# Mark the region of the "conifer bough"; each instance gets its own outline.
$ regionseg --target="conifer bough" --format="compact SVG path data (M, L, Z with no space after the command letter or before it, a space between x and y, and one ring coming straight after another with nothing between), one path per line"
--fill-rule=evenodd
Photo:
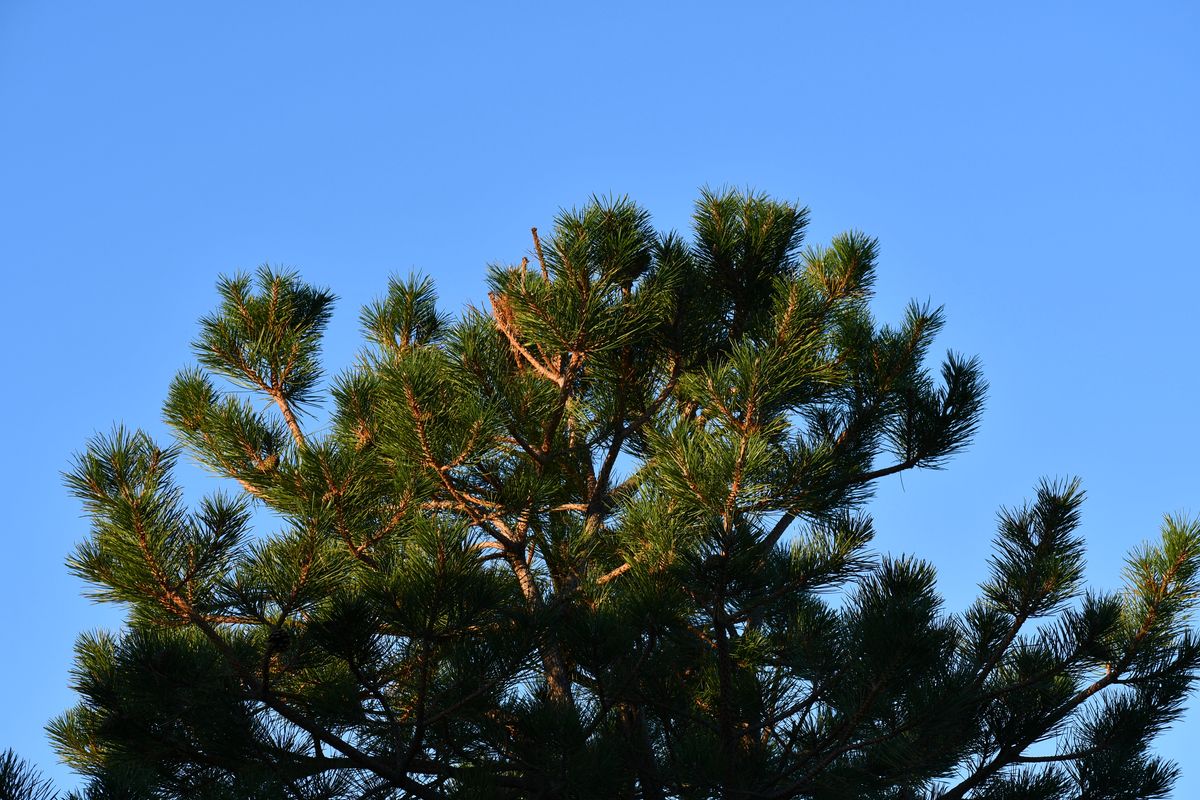
M1178 771L1151 751L1152 738L1178 716L1200 661L1200 645L1188 622L1200 584L1200 525L1167 517L1159 540L1131 555L1122 593L1085 590L1078 482L1042 483L1031 503L1001 512L989 577L977 602L959 614L944 610L929 563L871 554L872 524L863 509L877 480L907 469L938 468L972 439L986 392L977 361L951 353L931 372L929 348L943 321L941 309L912 304L899 325L879 327L868 312L878 244L857 232L802 250L807 210L759 195L705 191L696 205L692 239L655 232L645 211L626 200L596 201L561 216L520 265L490 268L487 309L443 315L428 279L392 280L384 298L361 313L366 344L359 366L325 382L318 350L334 296L274 268L219 281L220 307L200 322L196 366L172 383L163 412L178 441L168 446L125 428L91 442L66 479L94 525L68 563L99 597L129 610L125 629L80 638L73 681L81 702L48 726L61 756L88 777L87 798L723 798L1146 798L1167 796ZM182 453L229 480L229 490L187 508L171 470ZM251 532L253 507L270 510L275 530ZM321 408L328 424L305 426Z

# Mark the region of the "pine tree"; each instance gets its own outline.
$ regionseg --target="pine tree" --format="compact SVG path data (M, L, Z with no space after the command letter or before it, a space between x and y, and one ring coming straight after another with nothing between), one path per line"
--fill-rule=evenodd
M55 794L51 783L26 762L22 760L10 749L0 754L0 800L53 800Z
M48 726L63 759L89 778L87 798L723 798L1165 798L1178 771L1151 752L1152 738L1178 717L1200 662L1200 641L1187 622L1200 588L1200 524L1169 516L1158 540L1130 556L1122 593L1084 588L1079 482L1043 482L1031 502L1001 512L989 576L975 605L957 613L945 610L928 562L873 554L866 504L878 479L910 469L940 469L973 438L986 393L978 361L952 353L931 370L931 343L943 324L942 309L914 303L898 325L878 325L869 310L878 243L857 232L805 249L806 208L753 194L704 191L696 206L692 239L656 232L646 211L621 198L562 213L545 243L533 232L532 258L488 272L488 305L453 318L439 311L429 279L392 280L384 297L361 313L366 343L358 366L326 382L319 350L334 296L270 266L219 281L220 307L200 322L196 366L177 375L163 411L178 440L168 445L122 427L89 443L66 479L92 519L92 531L68 562L100 598L128 609L125 629L80 637L73 680L81 702ZM229 489L188 507L172 469L183 455L229 480Z

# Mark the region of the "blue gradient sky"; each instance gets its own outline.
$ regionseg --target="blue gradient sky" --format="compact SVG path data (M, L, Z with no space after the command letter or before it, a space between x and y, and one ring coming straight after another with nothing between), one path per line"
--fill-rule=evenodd
M1127 548L1154 534L1164 511L1200 512L1197 342L1197 223L1200 218L1200 6L1194 3L820 3L505 4L49 2L0 0L0 263L8 300L0 319L4 384L0 416L6 423L0 561L0 748L11 745L71 786L47 745L41 725L73 701L66 686L72 642L80 630L119 623L117 610L90 605L62 561L86 527L58 475L87 437L119 420L164 434L158 408L173 372L187 364L195 320L212 306L215 275L268 261L291 265L341 296L326 351L334 370L348 365L357 346L357 309L383 289L388 274L418 268L436 276L447 309L482 299L485 263L517 260L529 249L529 226L548 227L556 209L599 193L627 193L652 211L660 228L684 228L700 184L749 186L811 205L814 242L852 226L881 237L878 314L895 320L909 297L946 304L949 322L940 344L981 356L993 391L978 442L946 471L890 478L875 503L881 550L914 552L935 562L951 608L965 608L983 576L997 506L1022 502L1041 476L1081 475L1090 494L1084 516L1094 585L1115 588ZM1200 712L1192 712L1159 747L1177 760L1200 735ZM1192 763L1176 797L1200 797L1200 765Z

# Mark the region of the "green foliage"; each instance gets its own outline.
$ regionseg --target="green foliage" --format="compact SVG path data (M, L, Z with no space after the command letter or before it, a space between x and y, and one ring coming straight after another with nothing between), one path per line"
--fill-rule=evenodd
M39 775L36 771L23 761L11 749L0 753L0 798L7 800L53 800L56 796L50 783Z
M558 216L553 233L518 265L489 268L489 306L454 318L439 311L429 278L395 279L361 317L366 345L358 366L324 383L318 350L333 296L273 268L219 282L220 307L201 322L196 366L179 373L163 411L178 440L168 447L122 427L90 443L66 478L93 523L69 564L99 598L129 609L125 630L80 638L73 681L81 702L48 726L63 759L89 778L84 798L723 798L990 798L1165 797L1177 769L1153 756L1151 739L1178 716L1200 665L1200 640L1188 623L1200 588L1200 523L1168 517L1160 540L1130 557L1124 593L1086 591L1079 482L1041 484L1032 504L1001 512L990 575L977 602L961 614L944 609L929 563L871 553L873 525L864 508L876 480L912 468L939 468L972 441L987 390L977 360L952 353L931 365L942 309L912 304L898 325L878 325L869 312L879 243L857 231L805 249L806 209L758 195L706 190L696 205L693 240L654 231L648 213L626 199L599 199ZM171 472L181 453L230 481L231 490L187 508ZM270 509L280 529L252 532L252 506ZM323 433L304 433L302 418L327 412Z
M217 288L223 302L218 310L200 321L201 333L195 344L197 358L202 365L246 388L278 393L292 403L304 403L314 399L321 374L319 359L320 338L329 319L334 298L330 293L305 285L294 272L278 272L264 265L252 280L247 274L221 279Z

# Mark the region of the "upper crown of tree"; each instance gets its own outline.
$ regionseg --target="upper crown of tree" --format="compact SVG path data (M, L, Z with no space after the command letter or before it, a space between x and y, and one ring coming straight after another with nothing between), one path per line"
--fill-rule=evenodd
M319 350L334 296L276 268L220 280L220 306L200 322L196 361L171 383L164 409L175 443L121 428L90 443L66 478L93 526L68 563L99 597L129 609L125 629L80 637L73 682L81 702L48 727L62 758L90 779L80 798L777 798L1164 798L1177 772L1148 749L1152 737L1177 717L1200 662L1200 644L1186 621L1200 587L1200 525L1167 517L1160 540L1131 556L1123 592L1085 590L1078 482L1042 483L1032 503L1001 512L990 576L974 606L955 614L943 608L929 563L871 553L872 524L863 507L878 479L909 469L939 468L972 441L986 392L978 361L952 353L930 367L942 309L913 303L897 325L879 325L868 310L880 248L857 231L805 248L806 208L751 193L704 191L695 207L693 238L656 232L646 211L622 197L563 212L520 264L490 268L486 308L442 314L428 278L395 279L362 316L366 345L358 366L325 382ZM228 489L189 507L172 472L181 455L230 480Z

